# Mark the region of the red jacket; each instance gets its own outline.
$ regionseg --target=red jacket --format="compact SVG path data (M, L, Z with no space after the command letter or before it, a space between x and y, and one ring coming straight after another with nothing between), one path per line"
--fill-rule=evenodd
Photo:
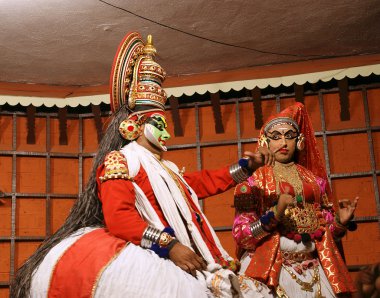
M135 193L133 185L131 181L126 179L111 179L101 182L99 178L104 176L105 172L104 164L98 168L97 175L98 194L101 201L105 220L105 224L111 233L117 237L133 243L140 246L143 233L148 224L142 219L135 206ZM236 185L229 172L229 168L225 167L218 170L204 170L185 174L184 178L195 192L200 200L226 191ZM133 179L136 184L142 189L164 226L169 226L155 196L147 175L143 167L141 167L138 173ZM200 225L196 219L195 213L193 213L193 221L197 226L210 250L216 258L220 254L214 242L206 225ZM182 185L187 197L189 204L194 211L199 212L197 206L193 203L188 190L184 185Z

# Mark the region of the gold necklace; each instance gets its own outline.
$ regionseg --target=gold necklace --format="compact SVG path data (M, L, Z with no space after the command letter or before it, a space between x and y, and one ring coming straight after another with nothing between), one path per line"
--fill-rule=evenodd
M281 266L289 273L291 277L295 282L301 286L301 290L311 292L313 292L313 287L316 283L317 285L317 291L315 295L315 298L324 298L326 297L322 296L320 278L318 266L314 266L314 273L311 281L307 282L303 281L297 277L295 273L294 273L284 265ZM287 295L286 294L283 288L281 288L281 289L285 295Z
M289 183L293 188L295 193L295 198L297 203L304 203L303 186L301 178L297 170L297 166L293 162L288 164L284 164L276 162L273 168L274 178L275 176L276 190L277 194L286 193L281 187L280 183L285 182Z

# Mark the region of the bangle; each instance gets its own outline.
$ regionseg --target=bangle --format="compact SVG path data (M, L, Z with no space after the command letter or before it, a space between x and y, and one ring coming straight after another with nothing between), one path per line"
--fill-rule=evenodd
M252 236L257 239L259 240L270 234L266 231L265 231L260 220L259 220L250 224L250 228Z
M355 231L357 228L357 224L356 222L351 220L351 222L350 220L347 224L347 229L350 231Z
M148 226L144 231L141 242L141 246L145 248L150 248L154 242L156 244L159 239L162 232L158 229L151 226Z
M248 170L242 167L238 164L234 164L230 166L229 170L230 174L235 182L238 183L240 183L248 179L250 175L249 176Z
M165 232L162 232L159 238L158 243L160 247L166 247L173 241L174 237L172 237L169 233Z
M357 228L357 223L355 221L351 220L349 220L344 226L340 221L340 219L338 214L336 214L335 217L335 221L337 226L342 229L351 231L355 231Z
M173 248L175 244L179 243L179 241L169 235L170 236L172 240L166 245L168 246L160 246L159 244L155 243L149 248L156 253L159 257L167 259L169 257L169 253L172 248Z
M262 216L260 218L260 222L264 225L268 225L270 223L271 219L274 219L274 212L272 211L270 211L268 212Z

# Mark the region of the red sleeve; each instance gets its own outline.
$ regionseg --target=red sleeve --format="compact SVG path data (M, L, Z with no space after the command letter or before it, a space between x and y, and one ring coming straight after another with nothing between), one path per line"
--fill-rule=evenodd
M184 174L184 178L187 182L193 189L197 195L199 199L201 199L224 192L229 189L235 186L236 183L231 176L229 171L229 167L228 166L217 170L203 170L196 172Z
M105 223L110 232L115 236L138 245L140 245L143 233L148 224L142 218L135 207L135 193L131 181L123 179L111 179L98 184L99 196L101 200ZM102 166L98 171L97 177L104 175L104 169Z

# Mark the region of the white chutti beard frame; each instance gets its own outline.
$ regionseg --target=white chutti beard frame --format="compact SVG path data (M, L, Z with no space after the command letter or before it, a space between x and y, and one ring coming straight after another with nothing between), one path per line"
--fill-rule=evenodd
M148 140L150 142L155 146L158 148L159 148L164 151L167 151L167 147L162 145L154 135L153 132L155 128L153 125L149 124L145 124L144 133L145 136Z

